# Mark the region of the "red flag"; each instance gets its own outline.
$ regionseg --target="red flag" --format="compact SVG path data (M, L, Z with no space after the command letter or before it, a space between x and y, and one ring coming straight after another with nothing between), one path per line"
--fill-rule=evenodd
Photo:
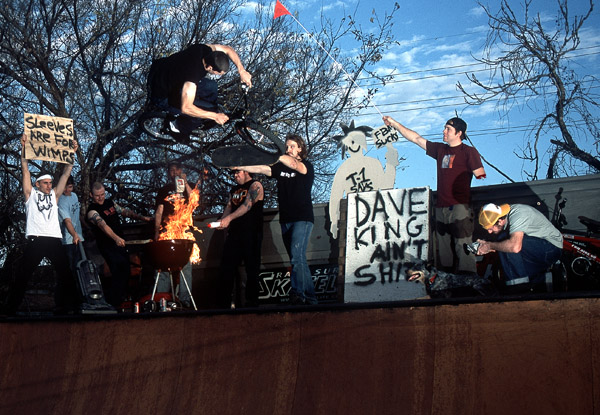
M281 16L284 15L291 15L291 14L283 5L279 0L276 0L276 3L274 13L274 19L276 19Z

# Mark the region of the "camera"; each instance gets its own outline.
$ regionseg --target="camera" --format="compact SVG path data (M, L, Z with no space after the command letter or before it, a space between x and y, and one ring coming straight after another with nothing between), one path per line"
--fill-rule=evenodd
M480 243L476 241L469 244L466 244L466 242L463 246L466 254L472 253L476 255L480 245Z

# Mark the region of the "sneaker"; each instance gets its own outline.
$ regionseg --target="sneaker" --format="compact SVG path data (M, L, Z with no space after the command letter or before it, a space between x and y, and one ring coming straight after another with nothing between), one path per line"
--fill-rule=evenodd
M173 133L180 133L180 131L177 127L176 125L176 121L174 120L170 121L169 121L168 125L169 127L169 131Z

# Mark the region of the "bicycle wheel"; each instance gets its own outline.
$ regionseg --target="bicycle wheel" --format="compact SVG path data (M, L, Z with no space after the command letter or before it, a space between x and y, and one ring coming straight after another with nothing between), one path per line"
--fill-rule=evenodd
M253 122L245 120L247 121L241 121L236 123L235 126L236 133L246 142L250 145L268 154L283 154L285 151L285 145L277 136L277 135L266 128Z
M164 140L173 141L173 137L169 133L165 127L167 113L162 111L155 111L153 112L146 112L141 115L138 121L140 128L145 132L151 136L157 139Z

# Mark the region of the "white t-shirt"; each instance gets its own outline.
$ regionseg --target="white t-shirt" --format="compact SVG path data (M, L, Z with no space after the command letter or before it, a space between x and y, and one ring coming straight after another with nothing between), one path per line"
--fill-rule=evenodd
M56 200L54 188L49 194L45 194L34 187L25 205L26 209L26 237L33 236L42 236L62 238L59 221L58 212L58 206Z

